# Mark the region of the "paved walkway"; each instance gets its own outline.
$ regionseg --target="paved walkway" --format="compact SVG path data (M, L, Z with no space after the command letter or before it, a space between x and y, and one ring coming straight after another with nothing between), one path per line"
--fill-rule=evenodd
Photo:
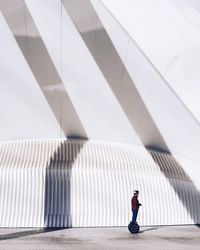
M62 229L57 230L31 229L0 229L0 250L6 250L10 249L19 250L46 250L44 249L53 250L69 249L72 250L81 249L104 250L102 249L116 250L120 249L127 250L135 250L133 249L142 250L192 250L200 250L200 228L196 226L180 226L178 227L155 227L141 228L141 232L137 235L133 235L128 232L127 228L84 228Z

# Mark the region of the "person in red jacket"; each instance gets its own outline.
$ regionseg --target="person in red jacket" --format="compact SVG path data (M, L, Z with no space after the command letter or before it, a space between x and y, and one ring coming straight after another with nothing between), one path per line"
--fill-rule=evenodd
M139 191L138 190L134 190L132 200L131 198L132 213L132 222L134 222L135 224L136 221L139 208L140 205L141 207L141 205L138 200Z

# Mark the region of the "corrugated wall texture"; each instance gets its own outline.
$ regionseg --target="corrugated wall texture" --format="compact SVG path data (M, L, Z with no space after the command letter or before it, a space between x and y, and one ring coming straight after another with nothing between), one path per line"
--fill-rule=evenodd
M181 164L171 155L150 151L142 147L120 144L95 141L78 141L54 139L56 140L39 140L4 142L0 142L0 227L75 227L102 226L126 226L131 218L130 200L134 189L140 189L139 199L142 204L137 221L142 225L166 225L200 223L200 200L199 189L200 183L195 180L195 185L191 178L184 170L190 163L183 160Z

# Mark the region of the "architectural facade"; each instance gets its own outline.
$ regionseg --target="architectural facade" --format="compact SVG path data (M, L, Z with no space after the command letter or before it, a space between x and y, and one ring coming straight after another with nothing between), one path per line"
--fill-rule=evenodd
M200 61L200 5L198 1L180 0L117 0L0 0L0 117L1 121L0 132L0 227L72 227L103 226L127 226L131 218L131 197L134 189L139 189L142 206L139 213L138 222L142 225L163 225L200 224L200 169L200 111L199 107L200 79L199 67Z

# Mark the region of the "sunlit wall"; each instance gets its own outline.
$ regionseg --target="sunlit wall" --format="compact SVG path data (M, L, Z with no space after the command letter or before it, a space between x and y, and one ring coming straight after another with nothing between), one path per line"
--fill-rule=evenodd
M0 63L0 165L1 191L0 226L126 226L131 217L130 202L133 189L140 189L143 206L140 215L139 220L142 225L166 225L200 223L198 214L200 181L199 176L200 149L199 72L200 49L199 22L200 14L198 1L144 0L118 0L0 0L0 46L1 50ZM153 195L154 212L149 216L150 199ZM173 204L174 215L166 209ZM12 190L17 190L14 197ZM115 206L117 211L111 212ZM28 219L30 213L33 219Z

